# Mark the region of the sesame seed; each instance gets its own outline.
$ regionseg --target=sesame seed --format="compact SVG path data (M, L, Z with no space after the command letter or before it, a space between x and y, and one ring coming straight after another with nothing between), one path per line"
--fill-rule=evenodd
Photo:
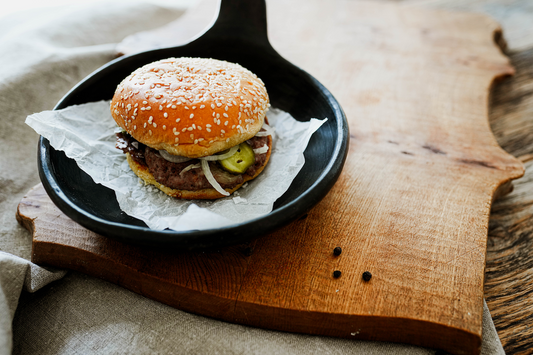
M175 139L175 143L178 143L179 142L179 138L177 136Z
M145 122L143 127L146 128L147 124L146 122Z
M211 104L211 108L214 109L215 109L215 105L213 104Z
M206 108L204 107L206 106L202 104L200 107L200 109Z
M210 124L206 124L206 127L211 127L213 125Z
M216 115L217 120L219 118L220 116L220 115L218 112Z
M171 107L172 109L176 109L177 106L176 105L172 105Z
M229 122L230 121L225 121L224 125L227 126Z
M153 131L149 130L149 134L152 135L152 132Z
M190 109L186 106L183 107L187 110Z
M227 137L226 142L229 142L229 138L228 139Z
M192 109L196 109L196 106L192 106Z
M163 125L163 130L166 130L166 125Z
M193 122L192 127L194 129L196 129L196 126Z
M211 129L210 128L206 128L207 132L211 132Z
M224 134L226 133L225 130L221 130L221 133Z
M188 131L192 131L193 129L192 125L191 127L188 127L187 129Z
M165 112L163 115L166 119L168 117L168 113Z
M223 116L227 118L229 117L228 114L224 113L223 112Z
M197 144L198 143L198 139L195 139L194 142L194 144Z
M219 107L222 106L222 102L221 104L220 102L216 104L218 108Z
M193 139L194 139L194 134L190 134L190 138Z
M141 102L145 105L149 103L146 101Z
M177 118L176 121L178 124L180 122L180 118Z
M153 126L155 128L157 128L157 125L154 121Z
M146 110L151 110L151 106L147 106L149 107L146 107Z
M161 111L163 110L163 106L161 104L159 107L160 112Z
M151 124L153 120L153 116L150 116L148 120L149 123Z
M184 132L188 129L186 128L184 128L183 127L182 132Z
M191 120L194 116L194 114L191 114L190 117Z

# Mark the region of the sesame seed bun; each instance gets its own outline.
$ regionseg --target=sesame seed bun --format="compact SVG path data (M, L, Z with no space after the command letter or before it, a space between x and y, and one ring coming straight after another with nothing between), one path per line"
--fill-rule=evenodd
M184 190L174 189L163 185L157 182L147 166L138 163L133 159L131 157L129 153L126 153L129 165L133 172L147 184L155 186L169 196L180 199L216 199L225 197L213 188L196 190ZM224 190L231 194L247 182L254 179L263 171L269 160L272 149L272 140L271 136L268 136L267 144L269 148L266 154L267 154L265 161L262 166L258 168L253 176L247 175L243 175L243 182L230 189L228 188Z
M209 156L239 144L251 138L261 129L270 102L263 82L254 74L240 65L214 59L194 58L169 58L148 64L136 70L118 85L111 103L111 113L117 124L139 142L158 150L164 149L171 154L195 158Z

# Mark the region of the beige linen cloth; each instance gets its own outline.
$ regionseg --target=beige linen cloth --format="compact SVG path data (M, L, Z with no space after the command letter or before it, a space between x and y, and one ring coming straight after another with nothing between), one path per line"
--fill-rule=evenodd
M435 351L406 345L359 341L276 332L227 323L187 313L148 299L110 283L78 273L45 269L29 262L31 251L31 235L15 221L16 207L25 193L39 181L36 164L37 136L24 122L27 115L52 108L69 89L84 77L113 58L116 44L128 35L164 25L183 14L178 2L173 7L130 1L115 0L82 7L74 6L24 12L0 19L0 300L0 355L11 354L170 354L370 354L434 354ZM483 354L504 354L486 305L483 323Z

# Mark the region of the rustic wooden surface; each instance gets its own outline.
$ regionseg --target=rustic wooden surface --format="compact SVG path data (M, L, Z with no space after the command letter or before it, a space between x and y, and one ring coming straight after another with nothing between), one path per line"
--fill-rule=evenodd
M498 201L493 207L490 220L486 273L485 296L497 330L507 354L533 354L533 279L533 121L533 47L523 51L509 52L513 65L516 69L516 75L495 88L493 95L491 120L491 124L500 144L509 152L522 160L526 167L526 175L515 183L515 189L512 194Z
M183 309L241 323L272 328L361 339L390 340L441 348L456 353L478 353L480 342L484 268L488 219L492 197L498 186L522 174L522 166L497 146L487 121L488 96L492 80L512 73L512 68L493 42L499 33L498 24L482 15L433 12L394 5L340 1L326 8L317 0L295 6L295 12L286 11L282 1L268 1L271 42L285 57L312 73L337 95L349 118L352 138L347 166L334 190L305 219L248 246L255 251L248 257L240 245L219 253L197 254L156 254L121 245L85 231L67 226L68 220L57 211L45 209L46 197L37 189L19 205L27 227L35 228L33 260L68 267L111 280L135 291ZM361 273L368 269L375 275L369 283L362 282ZM343 254L336 258L330 254L335 246L343 246ZM331 277L335 268L344 271L340 279ZM49 216L35 219L35 213Z
M496 201L491 212L488 238L485 283L485 297L503 346L507 354L533 354L533 263L533 91L533 1L526 0L401 0L404 5L415 7L426 7L458 11L472 11L489 14L501 24L507 45L505 53L509 57L516 72L514 76L507 78L493 88L490 110L490 124L498 143L508 152L519 158L524 163L526 168L524 177L514 182L514 191L507 196Z

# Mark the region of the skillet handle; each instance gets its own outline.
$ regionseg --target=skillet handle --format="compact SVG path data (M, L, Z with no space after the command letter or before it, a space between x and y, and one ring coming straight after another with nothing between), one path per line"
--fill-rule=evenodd
M272 49L268 39L267 30L266 7L265 0L219 0L220 4L219 11L212 26L203 34L197 39L201 41L205 40L210 42L214 40L232 44L251 44Z

